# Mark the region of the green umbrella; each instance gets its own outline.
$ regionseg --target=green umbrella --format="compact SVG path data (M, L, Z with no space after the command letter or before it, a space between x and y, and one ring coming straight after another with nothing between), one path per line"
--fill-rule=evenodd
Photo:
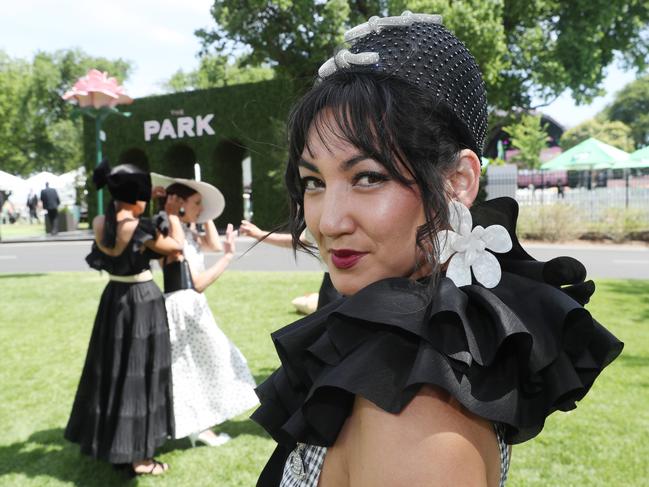
M590 170L607 169L615 166L620 162L625 161L629 158L629 154L613 146L604 143L594 138L590 138L562 153L553 159L541 165L541 170Z
M649 168L649 146L648 146L634 152L629 156L628 160L618 163L613 166L613 169L638 168Z

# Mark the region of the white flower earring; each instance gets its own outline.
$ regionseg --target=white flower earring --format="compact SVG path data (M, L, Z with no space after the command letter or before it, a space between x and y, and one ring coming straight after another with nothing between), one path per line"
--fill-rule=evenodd
M449 206L449 219L452 230L443 230L436 235L439 252L438 261L441 265L450 259L446 274L458 287L471 284L471 273L472 269L476 280L486 288L493 288L499 283L502 274L499 262L487 249L497 253L505 253L512 249L512 240L506 229L501 225L492 225L485 228L479 225L474 228L471 214L468 208L458 201L450 201Z

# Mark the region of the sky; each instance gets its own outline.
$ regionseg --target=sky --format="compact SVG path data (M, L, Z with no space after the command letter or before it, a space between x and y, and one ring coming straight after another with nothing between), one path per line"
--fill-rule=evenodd
M215 24L209 10L214 0L87 0L83 1L61 0L0 0L0 48L12 57L30 60L35 52L79 47L90 55L113 59L121 57L132 62L134 69L125 86L130 97L139 97L161 93L163 82L179 69L190 71L198 66L197 53L201 46L193 31L200 28L210 28ZM608 69L604 87L608 94L596 99L588 106L576 106L567 93L541 111L551 116L567 128L575 125L593 116L612 101L615 92L635 78L634 72L625 72L614 66Z

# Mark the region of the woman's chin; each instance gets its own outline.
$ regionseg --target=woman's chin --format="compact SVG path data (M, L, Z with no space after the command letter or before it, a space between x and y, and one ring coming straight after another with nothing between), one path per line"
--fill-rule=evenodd
M351 296L379 279L372 279L367 276L358 276L350 275L349 271L343 272L336 270L330 271L330 276L335 289L341 294L345 296Z

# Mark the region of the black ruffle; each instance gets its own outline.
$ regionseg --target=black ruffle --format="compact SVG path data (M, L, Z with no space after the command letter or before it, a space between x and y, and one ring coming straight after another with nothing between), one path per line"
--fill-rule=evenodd
M282 366L256 389L262 404L252 416L281 445L291 445L297 442L326 446L333 444L351 408L355 395L360 395L388 412L399 413L425 383L446 390L471 412L485 419L504 424L506 441L511 444L523 442L537 435L542 430L546 416L557 410L570 410L586 394L601 371L621 352L623 344L596 321L583 307L594 291L593 281L584 281L586 273L582 264L573 258L561 257L545 263L536 261L523 250L515 235L518 205L510 198L499 198L472 210L475 225L503 224L512 237L513 249L506 254L495 254L503 269L502 279L494 289L488 289L476 284L457 288L449 278L442 278L435 287L401 278L388 279L374 283L356 294L333 302L312 314L272 334Z
M102 252L100 250L95 241L92 243L91 252L84 258L89 266L90 267L97 270L108 270L108 256Z
M152 216L154 217L152 219L155 227L163 236L168 236L170 228L170 224L168 215L165 211L161 211Z
M129 244L122 254L118 256L112 257L105 254L100 250L96 242L93 242L90 253L86 256L85 260L90 267L97 270L106 271L112 274L121 275L134 274L150 268L149 263L150 260L162 257L161 255L145 247L145 242L155 239L158 231L166 235L169 228L169 222L165 212L164 214L156 214L153 219L143 217L139 219L138 224L134 232Z
M156 224L153 219L147 218L140 218L137 226L134 232L132 239L133 251L140 251L144 245L147 241L155 239L157 231Z

